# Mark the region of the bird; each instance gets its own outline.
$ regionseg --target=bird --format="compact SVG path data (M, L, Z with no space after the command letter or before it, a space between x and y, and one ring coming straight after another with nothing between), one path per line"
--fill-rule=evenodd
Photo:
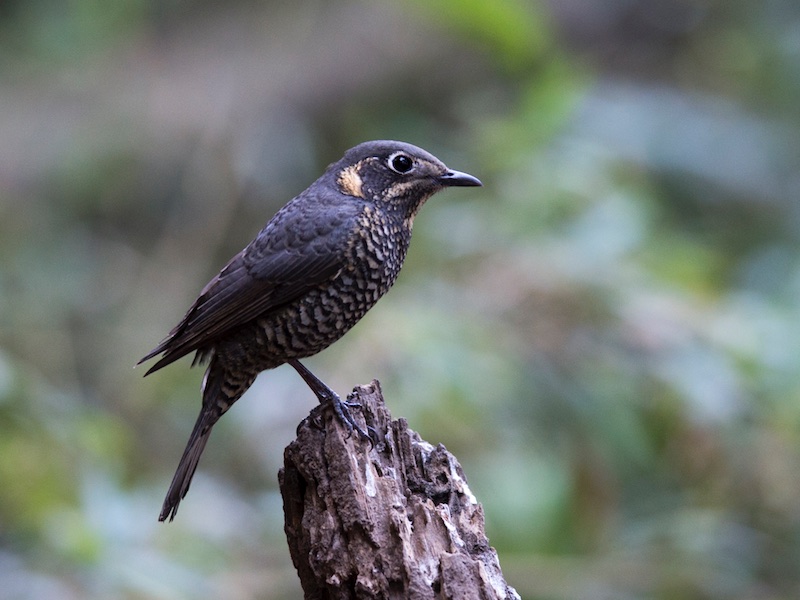
M430 153L409 143L387 140L367 141L347 150L341 159L331 164L317 180L281 208L247 246L235 256L207 283L182 319L155 348L144 356L137 365L161 355L146 373L145 377L194 351L193 365L208 364L202 382L202 407L165 498L158 521L173 520L188 489L214 424L247 391L259 373L288 363L298 372L322 405L329 404L348 430L366 435L349 412L350 405L300 363L300 359L315 355L342 337L393 285L407 254L416 214L434 193L449 187L482 186L481 181L470 174L452 170Z

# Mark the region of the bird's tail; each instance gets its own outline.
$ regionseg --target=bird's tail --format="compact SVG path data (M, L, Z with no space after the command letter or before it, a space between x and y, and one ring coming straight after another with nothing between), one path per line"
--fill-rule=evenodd
M176 514L180 503L188 491L190 484L211 431L213 424L219 417L211 419L211 412L204 407L196 422L164 501L158 521L173 520Z
M177 512L180 503L188 491L191 481L209 437L213 426L242 393L230 399L223 391L222 386L224 371L217 365L216 361L212 361L205 374L203 385L203 406L196 422L167 493L159 517L159 521L173 520Z

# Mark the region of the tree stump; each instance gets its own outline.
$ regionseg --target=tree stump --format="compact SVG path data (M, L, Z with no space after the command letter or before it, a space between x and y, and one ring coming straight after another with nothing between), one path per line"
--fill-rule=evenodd
M376 437L375 445L355 434L351 436L329 408L320 406L298 426L297 437L286 449L279 480L284 504L285 530L292 559L299 575L306 599L322 600L366 598L427 600L520 599L503 578L496 553L485 536L483 509L469 488L459 462L441 444L435 447L410 430L404 418L392 422L377 380L355 389L349 398L362 406L351 411Z

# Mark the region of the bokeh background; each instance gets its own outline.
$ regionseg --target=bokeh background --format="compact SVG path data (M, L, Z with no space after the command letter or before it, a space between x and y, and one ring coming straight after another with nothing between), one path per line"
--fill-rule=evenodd
M487 532L509 582L527 599L788 599L800 596L800 4L793 0L518 0L306 1L11 0L0 9L0 597L11 599L289 599L302 594L286 549L276 474L297 422L314 406L314 398L288 366L267 373L219 424L175 523L157 524L159 506L198 410L201 372L184 361L147 379L133 365L176 323L204 283L287 201L349 147L368 138L397 138L421 145L455 168L479 175L486 187L439 194L421 211L405 271L392 291L346 338L307 364L340 392L379 377L394 415L457 456L486 512Z

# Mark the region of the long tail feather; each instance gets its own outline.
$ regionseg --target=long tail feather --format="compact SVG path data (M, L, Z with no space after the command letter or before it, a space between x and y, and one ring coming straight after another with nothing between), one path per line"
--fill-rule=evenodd
M224 370L216 360L212 360L205 374L203 382L203 406L193 429L166 496L158 521L173 520L176 514L180 503L188 491L192 479L211 432L212 427L227 410L241 395L246 387L234 397L228 397L222 390L222 382L224 378Z
M205 446L210 435L212 427L219 417L210 410L204 407L195 425L165 498L159 518L163 523L168 517L171 522L177 513L180 502L185 497Z

